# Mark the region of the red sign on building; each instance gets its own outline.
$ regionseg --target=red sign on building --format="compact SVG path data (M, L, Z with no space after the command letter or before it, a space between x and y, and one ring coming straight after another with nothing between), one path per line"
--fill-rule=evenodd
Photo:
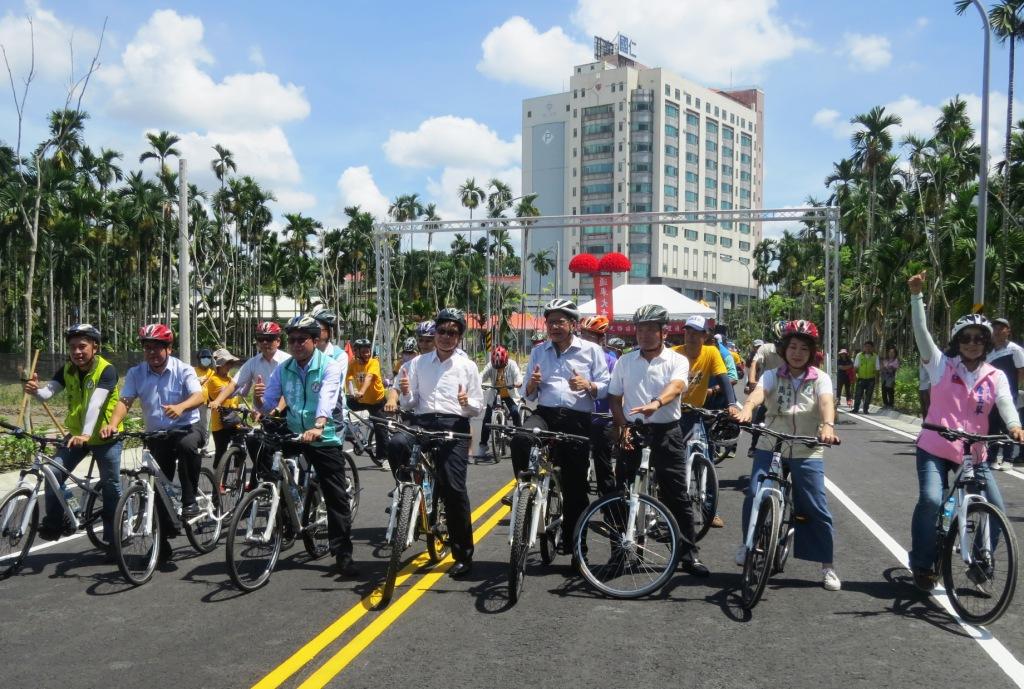
M613 306L613 298L612 275L598 273L593 275L596 306L596 313L612 320L614 311Z

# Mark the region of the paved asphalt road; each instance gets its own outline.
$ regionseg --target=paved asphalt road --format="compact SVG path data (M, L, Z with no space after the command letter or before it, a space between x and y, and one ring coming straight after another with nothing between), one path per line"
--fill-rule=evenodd
M1024 601L1020 597L989 631L961 627L934 599L916 591L897 555L909 546L909 522L917 492L912 440L889 429L843 414L839 428L843 446L828 451L827 475L838 489L878 525L874 532L833 493L830 498L837 528L837 565L844 588L835 594L821 589L818 564L796 561L770 583L763 600L750 616L738 608L732 593L740 574L732 559L738 542L741 498L749 461L743 454L720 465L724 529L711 531L702 543L702 556L714 575L702 581L681 573L656 598L620 602L598 596L570 572L566 556L546 567L532 554L523 600L507 610L504 586L508 553L506 512L496 499L511 478L509 462L471 468L471 491L479 539L473 580L457 583L441 573L421 569L403 583L386 612L369 611L363 602L385 569L376 547L383 538L390 475L359 459L364 491L353 534L363 575L355 582L334 578L328 558L310 563L300 545L285 553L268 587L248 595L237 592L226 574L223 547L200 558L179 538L172 567L159 572L148 585L132 589L82 536L34 551L22 573L0 583L0 619L4 620L0 686L81 689L100 687L262 687L293 686L466 688L471 687L880 687L1024 686ZM1019 531L1024 517L1024 472L998 475L1010 517ZM408 555L422 552L422 541Z

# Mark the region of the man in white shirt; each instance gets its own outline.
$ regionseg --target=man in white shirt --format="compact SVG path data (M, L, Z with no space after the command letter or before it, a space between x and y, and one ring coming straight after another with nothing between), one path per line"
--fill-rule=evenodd
M458 346L466 327L465 315L460 309L444 308L436 316L435 350L421 355L409 362L398 382L401 409L414 413L416 425L428 430L470 434L470 418L482 413L484 406L479 370L468 357L457 355ZM439 445L433 454L438 492L445 505L454 566L449 570L449 576L456 579L469 577L472 567L473 543L470 502L466 483L469 441L461 438ZM412 439L407 433L395 432L388 441L388 458L392 467L404 466L411 459Z
M1011 340L1011 325L1007 318L997 318L992 321L992 330L993 350L986 356L986 361L1005 373L1015 408L1017 406L1020 384L1024 379L1024 348ZM1010 446L1003 446L1002 449L996 447L989 455L995 459L995 468L1004 470L1010 467L1003 462L1011 461L1015 448ZM997 410L993 410L990 416L989 434L1005 433L1006 428Z
M254 397L254 406L260 409L266 385L277 366L292 357L280 349L281 339L281 326L275 322L268 321L257 324L255 337L259 353L245 362L232 380L208 406L214 414L224 401L233 396L237 395L244 398L252 390Z
M641 420L647 433L647 441L651 451L651 461L658 482L659 496L675 517L680 527L683 552L682 566L685 571L699 577L709 577L709 569L698 560L692 504L687 495L686 464L684 437L680 426L681 408L677 400L686 389L690 366L686 357L665 347L665 327L669 321L667 310L660 305L644 305L632 317L636 327L637 349L621 357L613 370L608 390L609 404L613 419L620 432L620 470L634 472L640 458L640 448L634 445L630 423ZM620 479L629 479L620 472Z

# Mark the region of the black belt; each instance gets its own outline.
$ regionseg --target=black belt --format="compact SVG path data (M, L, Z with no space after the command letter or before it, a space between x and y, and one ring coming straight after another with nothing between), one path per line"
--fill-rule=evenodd
M458 414L436 413L429 413L425 414L420 414L416 415L417 420L432 421L442 419L458 419L467 418Z
M537 410L553 414L557 416L568 417L575 416L584 417L589 420L593 414L592 412L577 410L565 407L555 407L538 405Z
M675 427L678 427L679 421L669 421L671 422L655 423L645 423L643 427L654 429L663 430Z

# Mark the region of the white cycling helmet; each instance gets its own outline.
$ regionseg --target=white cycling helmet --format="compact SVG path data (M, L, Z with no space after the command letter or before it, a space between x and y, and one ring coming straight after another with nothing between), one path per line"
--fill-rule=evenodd
M986 331L990 338L993 331L991 323L986 317L981 314L967 314L962 316L954 323L951 333L951 339L955 340L960 332L968 327L980 327Z
M580 317L580 313L576 304L570 300L559 298L555 298L548 302L544 307L543 314L545 318L551 313L558 311L562 312L573 321L578 321Z

